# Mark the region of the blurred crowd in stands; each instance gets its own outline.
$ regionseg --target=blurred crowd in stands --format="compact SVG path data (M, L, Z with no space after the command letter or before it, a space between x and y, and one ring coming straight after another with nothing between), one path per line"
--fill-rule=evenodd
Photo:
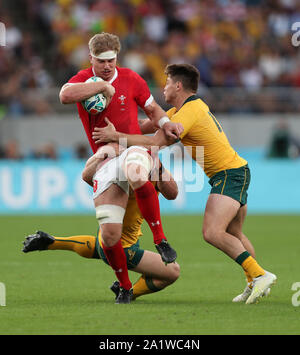
M212 107L214 112L300 112L300 99L292 96L286 88L300 88L300 51L291 42L293 23L300 22L300 0L95 0L25 0L17 2L1 0L0 21L6 25L6 46L0 47L0 118L8 114L13 115L33 114L43 115L54 111L54 106L49 99L49 92L54 92L58 104L58 88L80 69L89 66L87 42L91 36L102 31L114 33L121 38L122 50L118 59L119 65L129 67L144 77L153 91L160 93L165 81L164 68L167 63L187 62L196 65L201 75L199 93ZM261 89L265 89L263 100Z
M81 159L85 160L89 158L92 153L88 145L83 143L79 143L74 147L67 148L59 147L52 142L48 142L43 145L38 147L34 149L30 149L26 151L22 151L18 141L14 139L10 139L4 144L0 148L0 161L4 159L6 160L21 161L25 159L44 160L52 160L54 161L60 159Z

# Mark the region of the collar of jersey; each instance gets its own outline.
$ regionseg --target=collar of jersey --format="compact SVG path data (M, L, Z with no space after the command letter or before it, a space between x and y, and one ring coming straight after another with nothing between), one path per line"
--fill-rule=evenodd
M198 98L198 96L197 95L193 95L191 96L186 99L181 107L187 103L191 101L197 100Z
M116 79L118 75L118 71L117 68L115 68L115 72L112 78L109 82L111 85L112 83L115 79ZM94 75L95 76L96 76L95 72L93 67L92 66L92 71Z

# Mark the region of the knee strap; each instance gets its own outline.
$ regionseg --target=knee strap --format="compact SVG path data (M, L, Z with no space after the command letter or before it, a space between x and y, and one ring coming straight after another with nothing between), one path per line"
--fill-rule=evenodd
M101 205L96 207L96 217L98 221L99 225L107 223L115 223L122 224L125 213L125 209L119 206L115 205L105 204L106 205Z

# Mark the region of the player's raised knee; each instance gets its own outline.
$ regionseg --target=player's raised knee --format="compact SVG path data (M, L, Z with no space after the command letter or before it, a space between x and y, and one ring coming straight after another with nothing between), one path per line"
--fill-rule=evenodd
M180 274L180 268L179 264L174 262L175 263L168 264L168 277L166 279L167 284L169 285L173 283L179 278Z
M133 188L137 188L141 186L147 181L148 181L148 177L153 165L152 159L150 155L143 149L139 148L135 148L128 152L127 158L125 158L123 167L129 182Z
M215 237L215 232L212 228L204 227L203 226L202 231L203 238L206 242L211 244L213 241Z
M120 231L116 231L114 228L108 227L106 228L102 228L101 231L101 237L102 241L106 247L111 247L115 245L118 241L120 239L119 232ZM104 224L103 226L105 226Z
M171 264L172 266L172 277L174 283L179 277L180 275L180 265L177 263L173 263Z

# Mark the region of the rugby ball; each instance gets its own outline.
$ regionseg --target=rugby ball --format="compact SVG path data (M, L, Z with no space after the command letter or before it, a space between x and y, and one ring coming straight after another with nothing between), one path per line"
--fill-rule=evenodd
M89 113L93 115L99 114L100 113L106 108L107 100L105 96L101 93L99 93L87 99L82 102L84 109ZM99 77L94 76L86 80L86 82L93 82L102 81L104 80Z

